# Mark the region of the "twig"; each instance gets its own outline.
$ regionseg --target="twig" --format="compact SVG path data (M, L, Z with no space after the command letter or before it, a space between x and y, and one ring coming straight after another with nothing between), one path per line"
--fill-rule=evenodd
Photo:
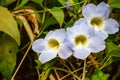
M26 56L28 53L31 47L32 43L32 41L29 46L28 47L28 48L25 53L20 63L14 73L11 79L12 80L14 80L14 78L16 75L21 66L23 62L26 57Z
M83 73L82 80L85 80L86 68L86 58L84 61Z
M72 73L72 72L65 69L53 67L53 71L55 69L62 71L63 71L72 75L78 80L80 80L78 76ZM60 80L61 80L61 79L60 78Z
M54 71L56 75L58 80L60 80L60 78L55 68Z
M73 71L72 73L78 72L79 71L83 69L84 68L80 68L78 69ZM68 74L64 76L59 80L61 80L69 76L70 75L72 74ZM86 67L92 66L90 65L94 65L92 64L87 66Z

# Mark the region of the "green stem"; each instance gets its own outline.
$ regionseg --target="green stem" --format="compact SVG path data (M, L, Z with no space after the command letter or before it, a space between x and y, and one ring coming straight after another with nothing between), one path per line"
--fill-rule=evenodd
M49 67L45 72L45 73L41 80L47 80L49 74L51 70Z
M99 69L100 70L101 70L106 66L110 64L111 64L112 60L111 56L110 55L107 59Z
M40 74L38 68L37 70L38 76L38 80L40 80Z
M46 11L44 11L42 19L42 24L44 24L45 17Z

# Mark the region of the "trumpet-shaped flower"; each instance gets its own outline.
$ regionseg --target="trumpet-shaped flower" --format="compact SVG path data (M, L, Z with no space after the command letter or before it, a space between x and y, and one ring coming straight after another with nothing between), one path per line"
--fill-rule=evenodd
M84 22L83 22L79 25L75 25L72 27L71 28L67 28L67 33L68 37L65 42L66 42L66 44L70 46L70 47L73 51L73 56L80 59L85 59L91 52L96 53L105 49L105 43L103 39L96 35L94 35L94 29L89 26Z
M57 53L59 57L63 59L67 59L68 57L72 55L72 51L71 50L64 42L65 39L67 35L66 34L65 30L64 29L60 29L55 31L51 31L46 35L45 39L39 39L33 42L32 47L32 49L36 52L41 53L39 57L39 60L43 63L44 63L51 60L57 56Z
M108 17L110 13L110 9L109 5L104 3L105 2L101 2L101 3L96 6L97 5L92 4L92 3L87 5L83 7L82 12L82 13L84 17L85 18L82 18L77 21L76 20L75 26L77 23L77 25L81 24L82 21L88 22L86 23L95 29L95 34L96 34L104 39L106 39L108 36L108 34L112 34L116 33L119 29L119 27L118 29L119 25L116 20L112 19L113 18L108 18Z

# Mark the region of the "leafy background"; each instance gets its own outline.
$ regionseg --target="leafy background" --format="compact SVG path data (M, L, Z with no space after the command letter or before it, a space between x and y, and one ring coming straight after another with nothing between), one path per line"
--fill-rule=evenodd
M55 29L71 27L75 21L79 19L82 15L81 11L83 5L91 3L98 4L103 1L109 4L111 8L111 12L110 17L114 18L115 19L120 23L120 0L4 0L0 0L0 80L85 80L120 80L120 32L117 32L117 33L113 35L109 35L108 39L106 39L106 50L102 51L97 54L92 54L93 61L90 59L86 59L86 61L80 60L77 59L71 56L70 58L66 60L62 60L58 58L56 58L44 64L41 64L38 59L39 54L32 51L31 46L33 40L43 37L51 30L55 30ZM67 7L64 3L68 1L71 3L71 6ZM98 69L94 63L95 62L99 63L99 67ZM86 68L86 71L84 71L84 68Z

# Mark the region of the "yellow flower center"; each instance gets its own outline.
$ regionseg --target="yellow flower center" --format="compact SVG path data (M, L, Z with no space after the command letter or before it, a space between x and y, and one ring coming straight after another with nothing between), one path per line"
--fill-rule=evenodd
M103 22L102 18L96 17L91 20L91 24L95 27L96 27L100 28L103 24Z
M50 48L54 48L54 49L58 50L60 45L59 46L59 42L55 39L50 39L48 42L48 44Z
M87 41L87 39L84 35L80 35L75 38L75 44L77 45L81 45L79 44L85 45Z

